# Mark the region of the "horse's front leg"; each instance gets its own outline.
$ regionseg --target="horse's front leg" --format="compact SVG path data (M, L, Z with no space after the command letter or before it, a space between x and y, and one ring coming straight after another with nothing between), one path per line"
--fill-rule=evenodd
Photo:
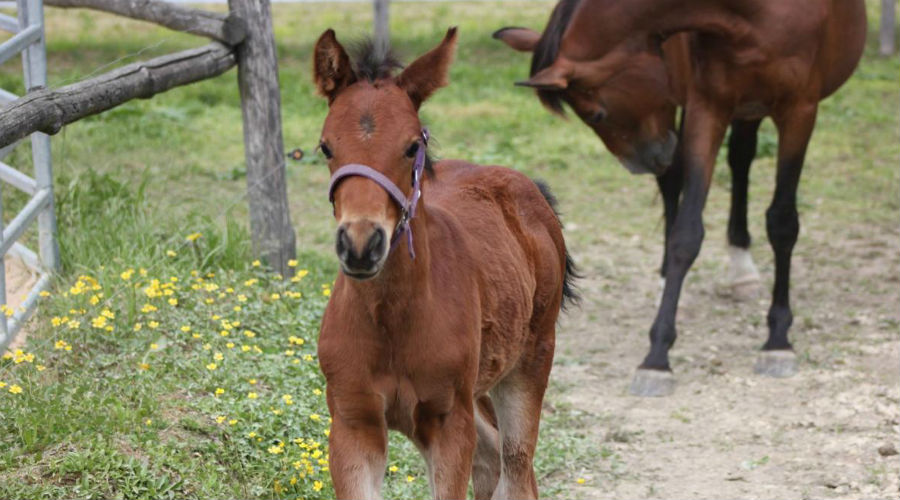
M699 95L691 95L686 106L683 134L684 185L681 203L667 242L667 256L665 282L662 298L656 318L650 330L651 348L635 375L630 388L632 394L640 396L663 396L671 394L674 390L675 381L669 365L668 352L676 338L675 322L678 303L685 275L699 253L704 235L702 212L706 199L718 149L721 145L728 122L729 110L718 106Z
M449 412L443 414L430 410L427 404L421 402L417 410L416 433L415 438L426 460L434 499L465 499L476 445L476 431L472 396L459 395Z
M329 466L337 499L380 499L387 456L387 429L383 414L378 403L378 397L373 394L369 397L357 397L352 401L340 402L341 397L334 394L334 390L329 387L326 392L332 420L329 438Z
M766 225L769 238L775 257L775 279L771 306L768 313L769 336L755 367L757 373L777 377L786 377L796 374L796 358L791 344L788 340L788 332L793 319L790 303L789 288L792 251L798 237L799 229L796 195L806 151L816 121L817 103L800 103L774 116L779 135L778 156L775 192L771 204L766 213Z

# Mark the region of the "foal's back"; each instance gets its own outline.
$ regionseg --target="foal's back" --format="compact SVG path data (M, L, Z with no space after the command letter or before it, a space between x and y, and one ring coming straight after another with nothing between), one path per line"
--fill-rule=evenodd
M504 374L519 365L537 362L535 354L553 350L555 324L563 295L566 267L566 252L560 222L549 202L533 180L512 169L494 166L481 166L455 160L436 163L433 177L426 180L423 195L434 230L443 237L452 237L454 244L445 246L450 258L462 270L475 274L478 285L481 326L481 352L476 394L482 394Z

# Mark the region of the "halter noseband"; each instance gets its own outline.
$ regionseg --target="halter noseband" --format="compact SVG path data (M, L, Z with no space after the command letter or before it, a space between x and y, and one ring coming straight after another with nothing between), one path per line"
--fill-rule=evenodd
M361 164L348 164L341 167L332 175L329 186L329 201L334 205L334 195L338 185L343 179L353 176L365 177L373 181L385 190L400 209L400 218L391 238L390 250L392 251L402 234L406 232L408 249L411 258L415 260L412 232L410 225L410 220L415 217L416 208L421 194L421 180L425 166L426 152L429 136L427 129L423 127L413 166L412 191L408 199L404 194L403 191L386 176L369 166Z

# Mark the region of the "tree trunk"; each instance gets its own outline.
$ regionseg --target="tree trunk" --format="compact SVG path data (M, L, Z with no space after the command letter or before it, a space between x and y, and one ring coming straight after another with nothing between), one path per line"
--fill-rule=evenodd
M229 0L230 13L246 21L247 36L243 43L237 46L238 81L241 95L251 233L255 254L265 259L269 266L286 277L293 274L293 268L288 266L288 261L296 257L295 237L291 223L287 199L277 63L269 0Z

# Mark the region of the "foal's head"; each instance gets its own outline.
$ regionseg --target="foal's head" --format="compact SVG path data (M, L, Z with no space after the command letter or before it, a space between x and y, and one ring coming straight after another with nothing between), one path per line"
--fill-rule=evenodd
M436 90L446 84L456 42L456 28L451 28L438 46L416 60L397 75L392 74L401 66L384 48L374 44L365 47L353 62L330 29L321 35L314 48L314 76L318 91L329 101L329 111L322 130L320 147L332 174L342 166L350 164L364 165L383 175L408 197L413 187L413 167L419 148L423 147L422 128L418 115L419 106ZM354 279L369 279L378 274L386 261L391 248L391 240L401 220L401 209L382 186L366 176L350 176L340 181L333 192L334 214L337 221L336 250L344 273Z
M618 47L599 60L572 61L560 55L560 44L567 19L561 18L560 8L574 2L561 2L543 35L527 28L504 28L493 35L517 51L533 53L530 79L517 84L535 88L541 100L551 111L562 114L562 102L568 104L583 122L591 127L620 162L633 173L646 173L661 174L671 163L678 138L673 132L676 106L670 96L669 81L665 65L658 51L648 42L633 39Z

